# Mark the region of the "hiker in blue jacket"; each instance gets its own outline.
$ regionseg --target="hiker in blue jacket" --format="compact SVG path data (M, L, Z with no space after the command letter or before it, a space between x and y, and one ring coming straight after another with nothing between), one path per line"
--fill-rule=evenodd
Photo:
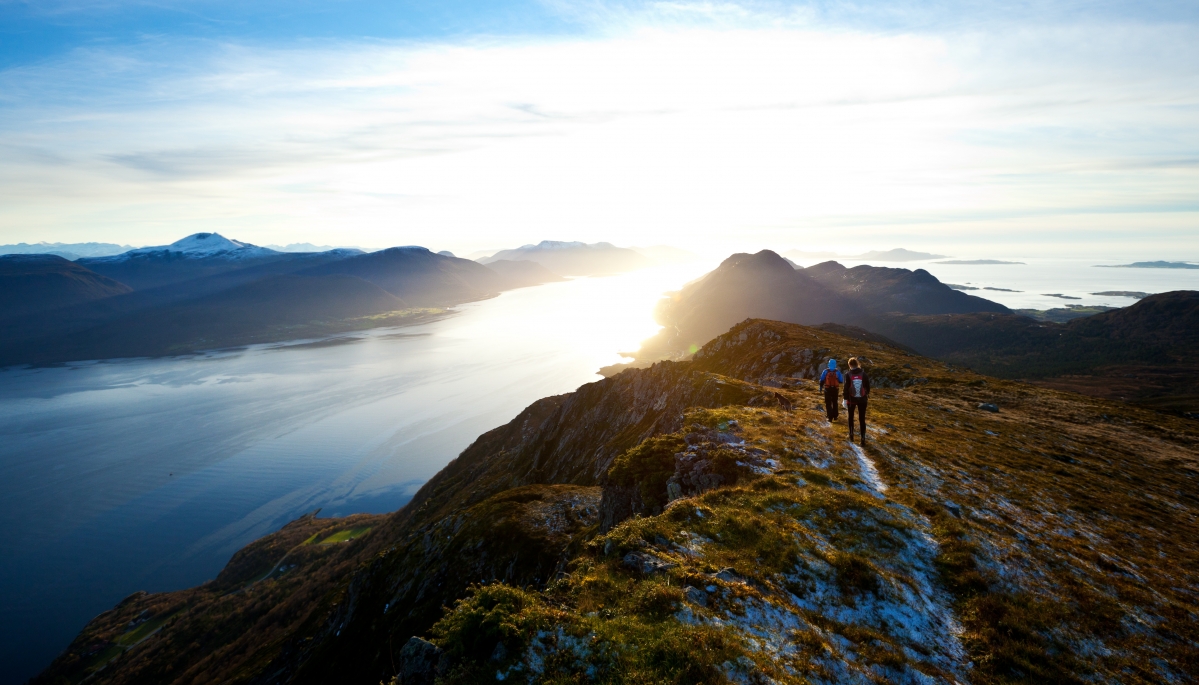
M839 414L839 403L838 390L845 380L839 370L835 359L830 358L826 369L822 371L819 381L819 386L824 395L826 412L830 422L836 421Z

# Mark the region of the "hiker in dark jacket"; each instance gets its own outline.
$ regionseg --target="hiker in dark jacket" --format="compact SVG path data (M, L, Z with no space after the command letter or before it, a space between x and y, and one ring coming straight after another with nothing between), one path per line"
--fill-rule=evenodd
M854 414L857 410L861 437L861 444L865 446L866 436L866 421L867 401L870 388L869 379L857 358L850 358L848 362L850 369L845 375L844 394L848 415L849 441L853 442L854 432Z
M843 382L843 377L837 366L836 360L829 358L828 366L821 374L819 381L819 386L824 395L826 412L830 422L837 421L839 412L838 403L838 388Z

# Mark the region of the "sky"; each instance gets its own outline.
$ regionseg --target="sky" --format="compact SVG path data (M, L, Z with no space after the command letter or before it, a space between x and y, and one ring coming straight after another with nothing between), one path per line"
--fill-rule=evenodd
M96 241L155 246L203 230L258 244L419 245L465 253L555 239L635 245L670 244L710 253L764 248L852 252L899 247L972 257L1037 256L1199 260L1199 2L663 2L266 0L250 3L221 0L0 0L0 243Z

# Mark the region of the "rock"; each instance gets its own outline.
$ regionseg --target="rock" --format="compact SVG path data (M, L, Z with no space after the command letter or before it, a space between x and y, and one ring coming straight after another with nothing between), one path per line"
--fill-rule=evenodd
M744 580L730 567L726 567L712 574L709 574L710 577L721 580L727 583L744 583Z
M607 485L603 487L599 511L600 531L606 533L621 522L644 510L639 491L636 486L625 486Z
M411 637L400 651L398 681L399 685L432 685L439 674L438 666L442 655L442 650L432 643L417 637Z
M998 414L999 410L998 406L992 403L981 403L978 405L978 409Z
M622 560L623 565L638 571L643 574L648 575L668 570L677 566L676 564L646 552L629 552Z
M672 502L683 497L683 493L682 488L678 482L671 481L667 483L667 493L668 501Z
M691 603L706 608L708 599L706 593L698 588L691 586L686 586L683 591L686 600Z

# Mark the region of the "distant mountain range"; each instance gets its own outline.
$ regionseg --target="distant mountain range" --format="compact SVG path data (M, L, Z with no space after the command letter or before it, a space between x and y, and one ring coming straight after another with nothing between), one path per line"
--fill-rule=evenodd
M482 264L503 260L524 260L536 262L553 272L565 276L591 276L612 274L644 267L652 263L650 259L634 250L627 248L621 248L605 242L589 244L580 242L544 241L536 245L526 245L519 248L503 250L477 260Z
M0 256L0 365L180 353L248 343L319 336L338 331L408 323L441 314L446 307L495 295L502 291L562 279L535 262L502 262L493 268L468 260L436 254L422 247L400 247L368 253L347 248L313 253L285 253L203 232L168 245L130 250L118 255L68 261L54 256Z
M40 242L31 244L23 243L4 245L0 245L0 256L11 254L48 254L62 257L69 260L73 260L83 257L96 257L117 254L134 248L127 245L123 246L109 243L56 243Z

